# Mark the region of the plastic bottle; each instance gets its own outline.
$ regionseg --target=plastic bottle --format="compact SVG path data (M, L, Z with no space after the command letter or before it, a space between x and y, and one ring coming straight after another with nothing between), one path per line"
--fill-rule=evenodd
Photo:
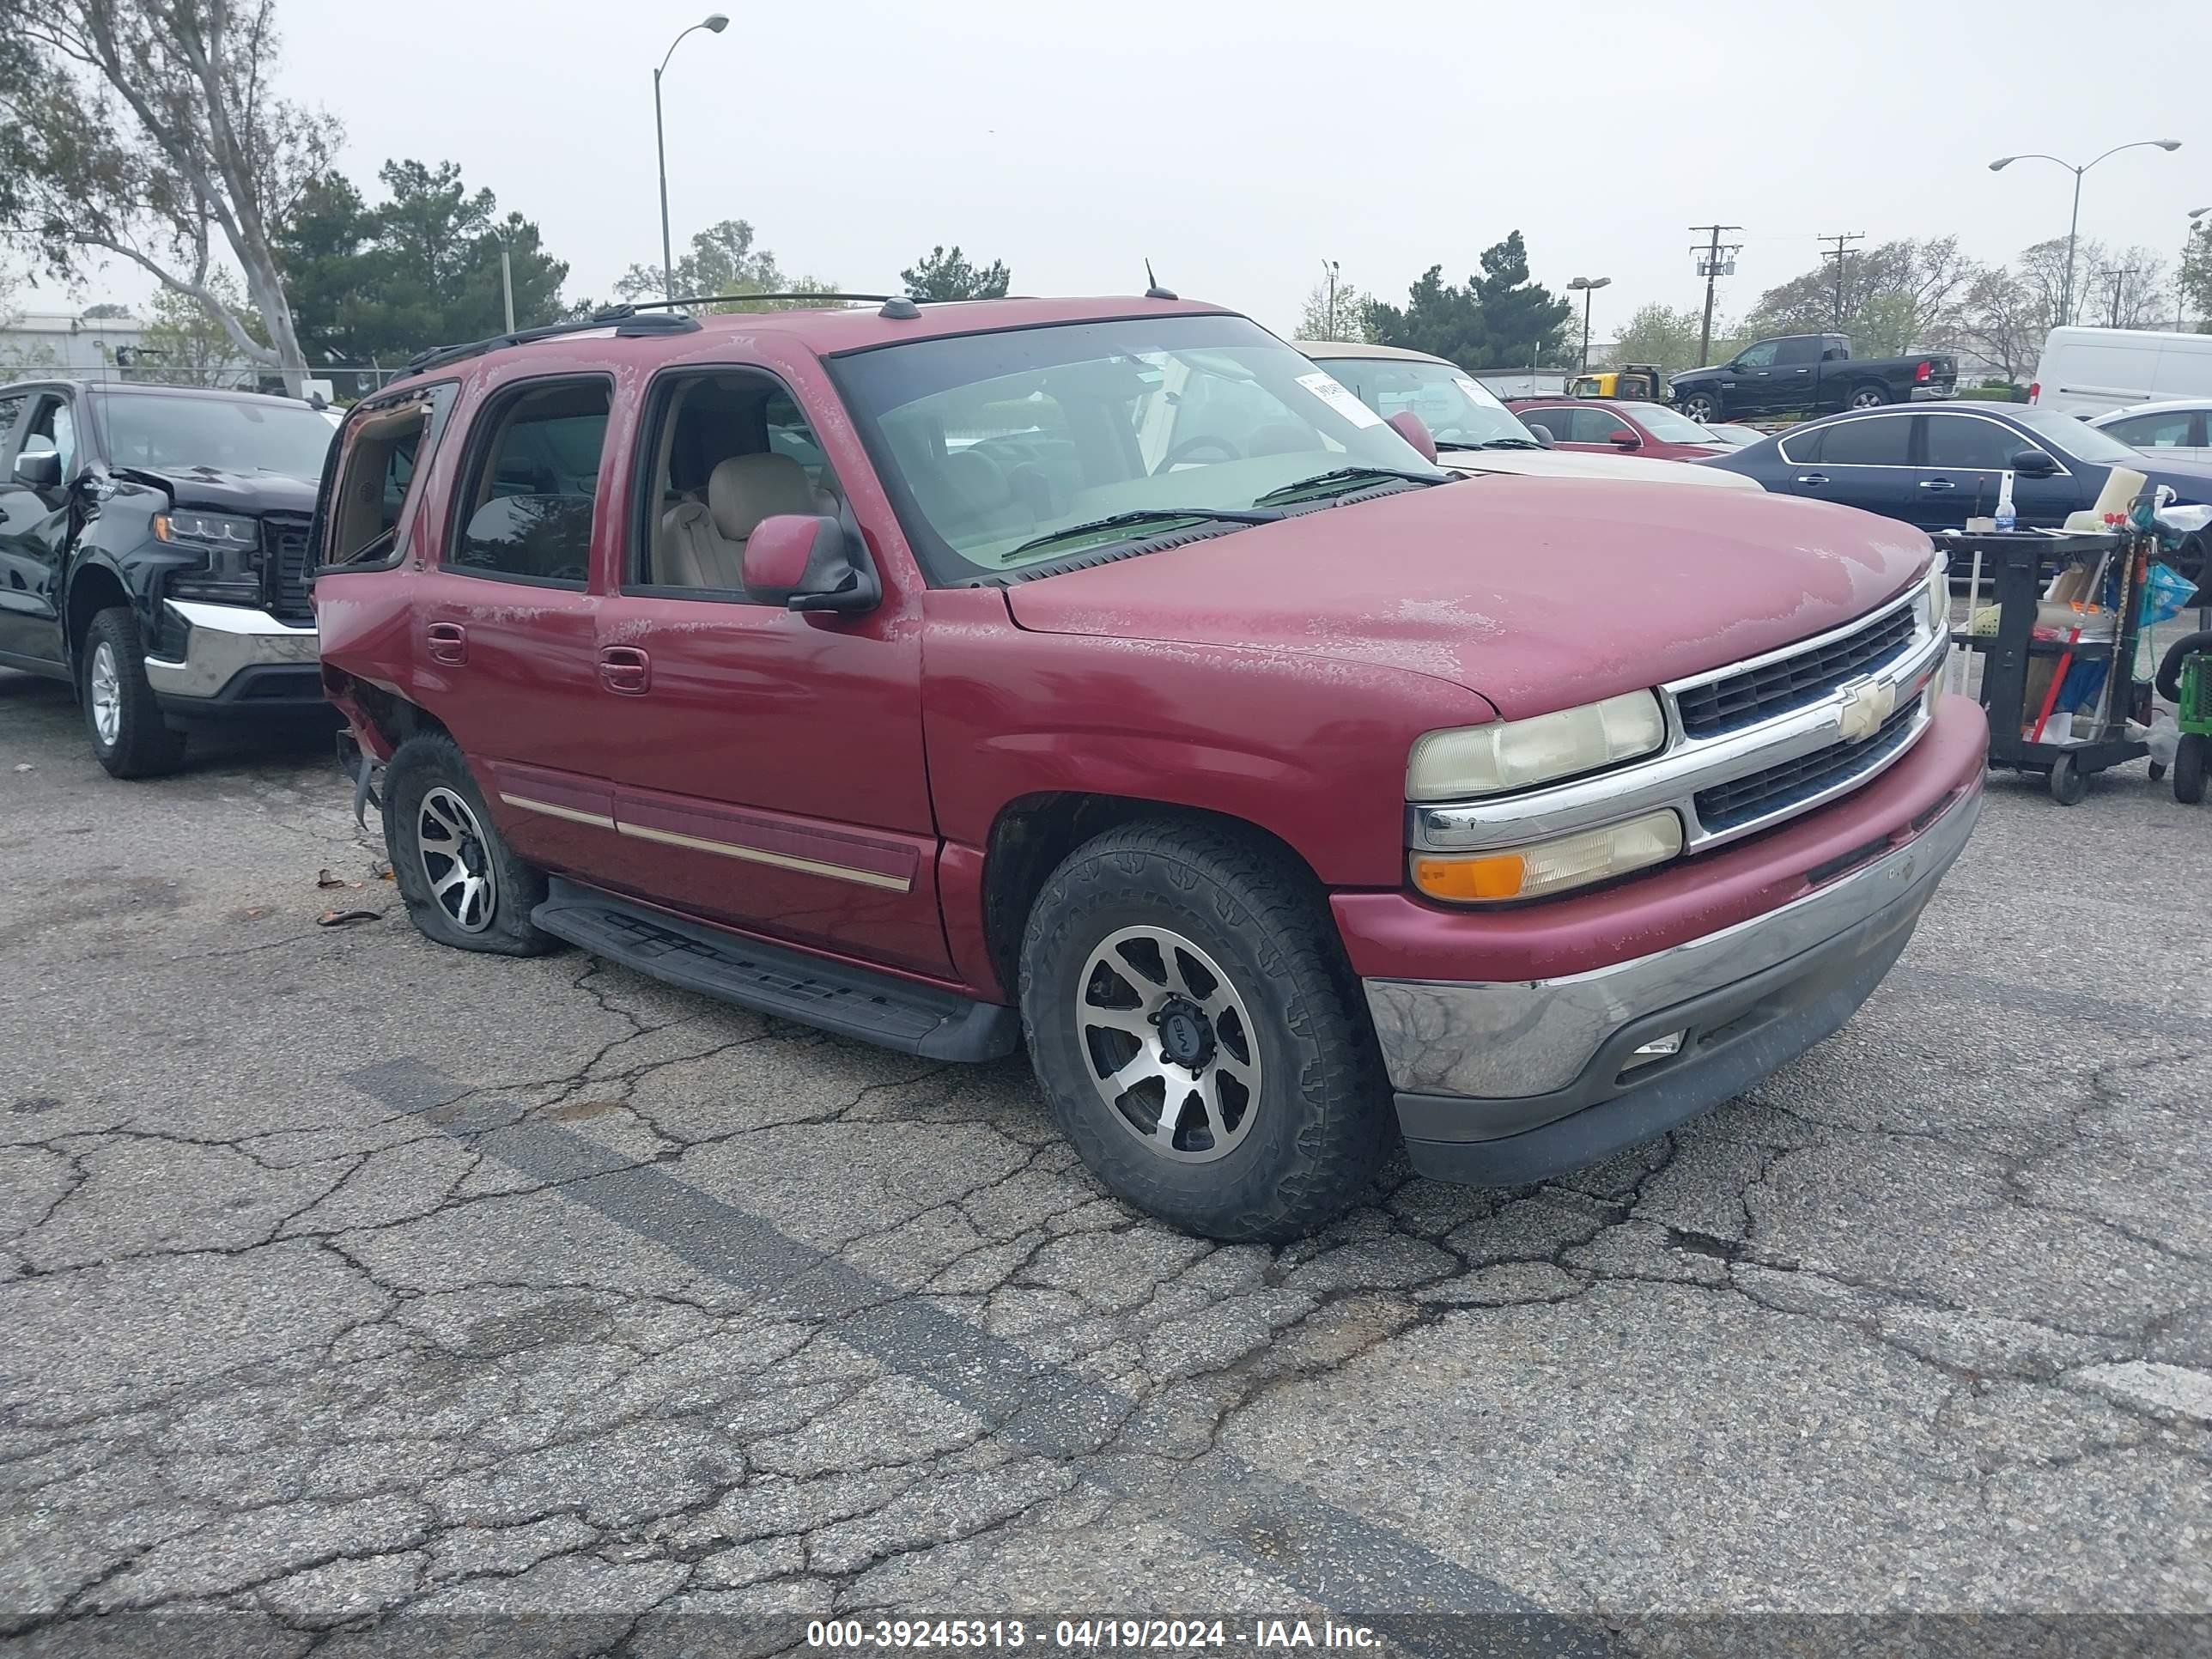
M2006 470L2001 476L1999 494L1994 514L1994 526L1998 533L2009 533L2016 529L2016 514L2013 498L2014 472Z

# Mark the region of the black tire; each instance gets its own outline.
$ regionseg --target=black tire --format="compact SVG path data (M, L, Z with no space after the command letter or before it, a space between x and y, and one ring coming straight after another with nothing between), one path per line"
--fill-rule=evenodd
M145 778L173 771L184 759L187 739L167 726L145 672L143 645L135 617L128 607L116 606L100 611L94 617L79 648L76 669L79 700L95 757L110 775L119 779Z
M539 956L560 948L561 941L531 924L531 913L547 896L544 874L516 857L500 836L458 746L444 733L423 733L402 742L386 769L382 811L385 839L396 884L416 927L432 940L459 949L512 956ZM426 823L453 827L442 836L455 849L450 854L434 851Z
M2208 750L2212 748L2212 738L2197 733L2180 738L2172 769L2172 787L2176 801L2191 805L2200 804L2204 799Z
M1232 1242L1280 1242L1304 1235L1336 1215L1363 1192L1383 1153L1393 1115L1372 1031L1316 884L1295 862L1261 840L1203 820L1153 819L1109 830L1075 850L1049 877L1030 912L1020 957L1019 997L1031 1060L1056 1121L1089 1167L1121 1198L1186 1231ZM1179 1007L1195 1011L1205 1060L1163 1063L1178 1030L1160 1021ZM1163 932L1182 944L1173 971L1145 975L1133 963L1167 959L1140 939L1110 946L1127 930ZM1182 1070L1202 1064L1213 1111L1200 1106L1199 1070L1192 1069L1164 1137L1158 1128ZM1079 1008L1154 1025L1157 1037L1083 1024ZM1141 1060L1155 1070L1109 1101L1100 1079ZM1150 1135L1140 1123L1156 1078L1161 1083ZM1231 1064L1256 1070L1256 1089L1245 1089ZM1205 1008L1170 993L1176 986L1206 999ZM1147 1018L1145 998L1165 999Z
M1888 389L1882 385L1869 382L1853 387L1847 399L1846 407L1854 410L1886 406L1893 400Z
M1677 405L1678 410L1686 418L1701 424L1723 419L1721 395L1716 391L1701 388L1685 394Z
M2154 677L2154 684L2158 695L2170 702L2179 702L2180 696L2180 675L2186 659L2200 653L2212 657L2212 632L2196 632L2174 641L2164 653Z
M2161 781L2166 776L2167 766L2163 763L2154 760L2148 763L2148 771L2149 779L2154 784Z
M2087 778L2070 755L2061 755L2051 768L2047 781L2051 798L2059 805L2069 807L2079 804L2086 796L2087 790Z

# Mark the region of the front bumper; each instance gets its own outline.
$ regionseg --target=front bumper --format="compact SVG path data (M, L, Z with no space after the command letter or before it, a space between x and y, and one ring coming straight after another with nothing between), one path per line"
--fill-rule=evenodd
M1923 906L1966 843L1980 811L1979 765L1972 776L1884 850L1777 909L1609 966L1559 977L1480 983L1369 978L1364 984L1412 1161L1420 1174L1475 1184L1516 1185L1584 1165L1670 1128L1725 1101L1839 1028L1871 993L1905 945ZM1680 1040L1676 1053L1638 1061L1640 1047Z
M143 661L149 682L164 711L174 714L258 714L305 709L323 705L317 628L289 625L256 608L171 599L166 608L183 635L184 651L173 658L149 653Z

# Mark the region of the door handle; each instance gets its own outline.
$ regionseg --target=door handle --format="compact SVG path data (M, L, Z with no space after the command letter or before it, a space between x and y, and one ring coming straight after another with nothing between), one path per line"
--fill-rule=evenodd
M641 695L648 690L650 684L650 664L647 653L636 647L615 646L602 647L599 653L599 673L603 683L611 691L628 695Z
M1794 370L1793 373L1799 375L1808 374L1811 372L1809 368L1800 368Z
M462 624L450 622L434 622L428 624L426 633L428 653L433 660L447 665L461 665L467 661L467 643L465 629Z
M1809 473L1797 476L1795 481L1802 484L1814 486L1826 485L1829 481L1826 475L1815 473Z
M1951 490L1956 487L1951 480L1939 479L1918 480L1917 487L1922 489L1935 490Z

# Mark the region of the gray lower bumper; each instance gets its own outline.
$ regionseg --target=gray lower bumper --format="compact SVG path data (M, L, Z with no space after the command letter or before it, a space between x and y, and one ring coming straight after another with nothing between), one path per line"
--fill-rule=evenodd
M240 675L256 668L314 666L319 661L318 629L289 625L255 608L172 599L166 605L185 625L185 650L181 660L149 654L143 659L149 683L160 698L214 702L222 699Z
M1966 842L1981 809L1978 790L1957 804L1911 842L1772 913L1642 957L1563 979L1506 983L1367 981L1365 989L1407 1135L1420 1166L1422 1143L1500 1143L1635 1097L1666 1101L1672 1118L1644 1133L1655 1133L1721 1101L1835 1030L1874 988L1906 941L1923 907ZM1684 1033L1679 1053L1637 1064L1638 1048Z

